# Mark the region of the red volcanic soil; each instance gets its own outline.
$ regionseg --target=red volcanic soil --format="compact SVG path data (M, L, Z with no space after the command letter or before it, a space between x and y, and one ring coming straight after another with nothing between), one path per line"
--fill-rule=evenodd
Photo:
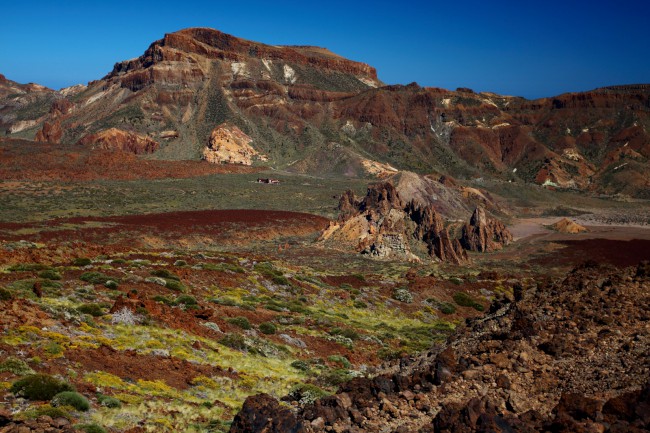
M39 143L23 140L0 138L0 158L3 162L0 166L0 180L63 181L85 181L103 179L128 180L141 179L186 178L225 173L256 173L261 168L238 165L219 165L201 161L178 161L144 160L131 153L96 149L92 150L82 146L45 143Z
M26 240L43 243L54 248L58 245L70 245L70 253L79 257L82 250L86 255L98 254L108 254L112 251L129 250L133 248L161 249L168 248L191 248L195 246L236 246L262 241L266 241L295 236L309 236L323 230L330 221L320 216L295 212L260 210L205 210L154 214L106 217L80 217L53 220L37 223L0 223L0 238L6 241ZM0 252L0 262L10 262L33 261L51 263L57 259L47 256L49 248ZM25 231L34 233L25 235Z
M554 266L572 266L591 260L600 263L605 263L620 267L624 267L637 265L641 260L650 260L650 240L642 239L633 239L626 241L622 240L602 239L586 239L584 240L564 240L555 242L565 246L549 255L531 260L531 263Z

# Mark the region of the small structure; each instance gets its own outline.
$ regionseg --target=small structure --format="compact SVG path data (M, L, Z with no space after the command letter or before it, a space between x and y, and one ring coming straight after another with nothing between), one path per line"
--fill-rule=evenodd
M269 178L258 178L257 181L257 183L271 184L279 184L280 182L280 180L279 179Z

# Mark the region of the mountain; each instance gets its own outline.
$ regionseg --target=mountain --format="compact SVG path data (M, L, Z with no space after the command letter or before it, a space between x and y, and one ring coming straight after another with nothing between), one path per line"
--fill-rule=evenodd
M212 29L192 28L168 34L151 44L141 57L117 63L109 74L99 80L59 91L14 85L15 91L0 91L1 123L7 134L21 138L94 145L93 136L127 134L127 142L148 142L144 149L136 148L136 153L154 153L148 158L169 159L209 159L215 162L237 161L320 175L381 176L401 170L446 174L461 179L494 179L502 181L529 182L553 188L566 188L599 193L650 197L649 159L650 155L650 84L615 86L535 100L472 91L461 87L455 91L421 87L416 84L384 86L378 79L375 69L365 64L347 60L323 48L308 46L273 46L241 39ZM214 135L244 137L243 145L209 147ZM117 143L118 148L134 147Z

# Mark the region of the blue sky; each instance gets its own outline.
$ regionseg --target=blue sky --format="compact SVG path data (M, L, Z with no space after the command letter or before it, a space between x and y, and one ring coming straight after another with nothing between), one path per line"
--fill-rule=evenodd
M36 82L56 89L101 78L111 70L114 63L141 55L150 43L167 33L188 27L211 27L244 38L270 44L291 44L324 46L345 57L377 67L379 78L387 84L407 84L414 81L421 85L452 89L463 87L531 98L556 95L564 92L588 90L605 85L650 82L650 0L459 1L332 1L312 3L293 1L220 1L186 0L182 2L141 0L101 2L69 0L49 1L14 1L3 4L3 19L0 28L0 73L17 82Z

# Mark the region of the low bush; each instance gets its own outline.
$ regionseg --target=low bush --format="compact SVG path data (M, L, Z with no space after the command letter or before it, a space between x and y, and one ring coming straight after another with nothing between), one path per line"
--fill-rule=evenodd
M186 289L185 288L179 281L171 279L167 279L166 282L165 287L171 290L182 292Z
M176 299L174 303L177 305L183 304L187 306L188 305L196 305L198 304L196 299L192 296L188 295L181 295L176 298Z
M264 322L259 325L259 329L263 334L270 335L275 334L277 330L277 328L275 324L268 322Z
M340 366L348 369L352 367L352 365L348 359L345 356L341 355L329 355L327 359L332 362L339 364L340 364Z
M77 258L73 260L73 265L76 266L81 266L79 267L86 266L92 264L92 261L88 258Z
M159 269L151 271L151 275L162 278L170 280L173 280L180 281L180 277L172 272L166 269Z
M344 328L334 327L336 328L332 328L329 332L330 335L340 335L344 337L348 338L351 340L356 340L360 337L359 336L358 332L353 329L349 328Z
M112 278L102 273L98 272L86 272L81 274L79 278L80 280L88 282L94 284L105 284L112 279Z
M97 304L92 303L90 304L84 304L76 308L78 309L76 310L84 314L88 314L94 317L100 317L104 315L105 314L102 307L101 306Z
M8 290L4 288L0 288L0 301L7 301L12 299L13 297L12 293Z
M174 262L174 266L180 267L187 266L187 262L184 260L177 260Z
M39 271L38 277L40 278L52 280L59 280L63 277L58 272L53 269L47 269L40 272Z
M294 368L301 371L309 371L310 367L309 365L306 361L300 360L295 360L297 361L293 361L290 365Z
M60 418L64 418L70 420L71 416L64 408L58 407L54 407L49 404L45 404L40 406L34 407L20 414L20 418L27 419L37 419L43 416L47 416L53 419Z
M7 357L4 361L0 363L0 372L8 372L14 374L18 376L22 376L35 373L29 366L26 362L14 357Z
M75 425L75 429L78 430L82 431L86 433L107 433L106 429L105 429L101 426L95 423L91 423L87 424L79 424Z
M66 406L70 406L77 410L87 412L90 408L90 404L88 400L82 395L76 392L72 391L65 391L57 394L53 397L51 401L51 405L55 407Z
M244 337L238 334L229 333L222 337L219 341L219 343L225 346L233 349L238 350L244 351L248 349L248 347L244 338Z
M107 396L102 394L98 394L97 396L97 400L100 405L105 407L112 408L120 408L121 406L121 402L117 399L113 397Z
M456 312L456 307L452 304L448 302L442 302L438 307L441 312L445 314L452 314Z
M74 388L69 384L50 375L44 374L31 374L13 383L9 391L18 396L23 397L29 400L50 400L56 395L61 392L68 391L74 391Z
M249 321L246 317L238 316L239 317L229 318L225 321L238 327L245 330L250 330L252 327Z
M104 285L105 287L113 290L117 289L119 286L118 282L117 282L113 280L109 280L104 283Z
M396 288L393 292L393 299L394 299L401 302L408 303L412 303L413 301L413 297L412 295L407 288L401 287L400 288Z
M478 302L471 297L467 294L463 292L456 292L453 297L454 300L457 305L467 307L472 307L479 311L483 311L484 309L483 305Z

